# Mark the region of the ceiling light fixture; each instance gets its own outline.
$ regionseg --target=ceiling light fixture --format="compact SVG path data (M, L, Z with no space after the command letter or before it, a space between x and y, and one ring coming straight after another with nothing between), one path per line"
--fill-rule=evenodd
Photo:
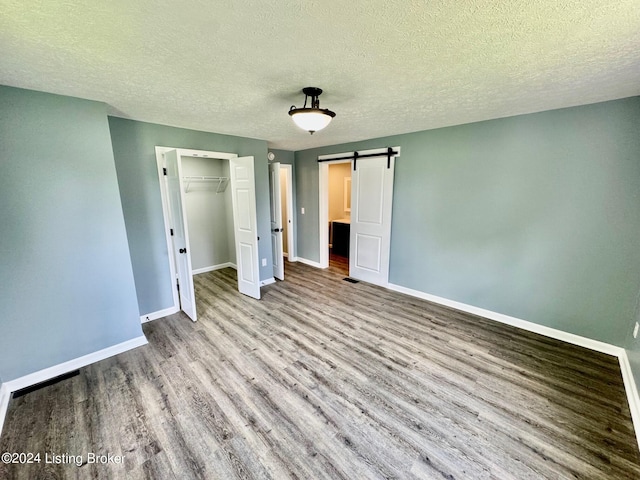
M302 91L305 95L305 102L303 108L296 108L294 104L288 112L296 125L312 134L317 131L324 129L336 115L333 111L326 109L320 109L318 97L322 93L322 89L315 87L305 87ZM311 107L307 108L307 102L309 95L311 98Z

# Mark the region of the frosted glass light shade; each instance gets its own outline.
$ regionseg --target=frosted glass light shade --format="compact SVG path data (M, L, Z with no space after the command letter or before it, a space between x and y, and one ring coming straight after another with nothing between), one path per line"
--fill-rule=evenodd
M302 129L310 132L311 133L324 129L331 121L336 114L328 110L308 108L301 108L293 110L289 113L296 125Z

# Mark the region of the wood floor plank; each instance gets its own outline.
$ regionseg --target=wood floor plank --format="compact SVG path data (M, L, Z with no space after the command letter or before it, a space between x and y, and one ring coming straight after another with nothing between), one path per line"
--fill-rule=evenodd
M371 285L345 282L347 261L332 257L329 269L319 270L300 264L286 264L286 280L263 288L260 302L237 293L235 271L227 269L194 276L199 320L196 324L180 313L143 325L149 345L82 369L80 375L12 400L0 443L0 451L54 453L86 456L90 452L124 456L123 464L56 464L0 465L0 478L317 479L489 479L640 478L640 458L618 363L615 358Z

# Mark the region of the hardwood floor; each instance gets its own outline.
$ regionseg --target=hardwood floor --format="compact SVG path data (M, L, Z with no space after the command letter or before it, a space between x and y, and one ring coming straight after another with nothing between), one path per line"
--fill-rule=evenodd
M349 276L349 258L339 255L334 254L330 249L329 258L329 270L336 273L340 274L344 276Z
M0 478L120 478L401 479L494 479L640 478L640 459L617 359L363 283L349 284L339 272L288 263L285 281L262 288L263 299L257 302L236 292L235 271L228 269L195 276L200 321L192 323L181 313L143 325L150 344L82 369L80 375L12 400L0 443L0 452L82 455L82 466L62 464L0 465ZM87 464L87 452L125 456L122 464Z

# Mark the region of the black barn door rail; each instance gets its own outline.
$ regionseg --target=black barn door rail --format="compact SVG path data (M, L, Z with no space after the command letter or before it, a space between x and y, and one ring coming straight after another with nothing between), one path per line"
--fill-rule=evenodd
M355 151L354 151L353 155L349 155L338 157L323 159L318 159L318 162L324 162L340 160L353 160L353 170L356 171L357 160L363 158L374 157L387 156L387 168L390 168L391 157L398 155L399 152L395 151L389 146L386 153L378 153L366 154L362 155Z

